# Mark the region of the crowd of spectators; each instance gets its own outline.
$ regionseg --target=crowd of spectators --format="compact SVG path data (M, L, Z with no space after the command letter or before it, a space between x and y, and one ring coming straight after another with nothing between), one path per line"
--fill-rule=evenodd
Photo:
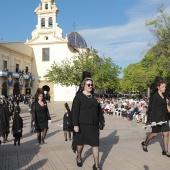
M112 95L107 96L105 95L102 96L96 95L96 98L100 104L104 114L106 115L110 115L119 116L130 121L134 120L135 121L138 123L142 123L145 124L147 120L147 114L146 114L148 107L148 100L146 97L139 99L140 98L133 99L129 99L125 97L115 97L114 95L110 96Z

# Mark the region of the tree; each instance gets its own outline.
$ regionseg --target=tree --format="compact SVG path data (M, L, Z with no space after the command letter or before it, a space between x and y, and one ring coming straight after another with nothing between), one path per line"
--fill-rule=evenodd
M153 47L151 49L149 53L153 53L151 54L154 55L154 64L158 70L159 71L158 75L166 78L169 74L170 70L170 16L167 15L164 9L164 5L162 3L158 8L159 15L155 18L157 19L148 20L146 21L146 25L149 29L152 34L153 34L157 41L157 44Z
M100 64L100 66L98 66L96 72L93 76L96 86L99 89L106 89L104 90L110 89L114 89L114 90L118 88L119 81L118 76L120 74L121 70L121 68L113 62L111 58L102 58Z
M123 91L130 92L135 91L136 89L141 92L146 90L146 86L150 87L156 76L160 76L167 80L168 83L170 83L170 74L169 76L170 70L170 17L166 14L164 9L164 5L160 5L158 9L159 14L156 18L156 19L147 20L145 24L156 39L157 40L157 44L150 48L146 55L144 57L141 61L141 62L135 64L131 64L124 69L124 75L121 81L121 87Z
M88 71L92 74L91 75L94 80L96 88L101 89L105 89L107 90L108 88L115 89L117 85L118 80L118 76L121 70L121 68L114 63L111 58L101 58L98 56L98 52L94 49L93 49L83 53L79 53L79 55L77 56L73 56L70 60L68 59L63 60L61 63L56 63L52 64L51 69L47 70L47 74L43 77L46 77L48 81L52 82L56 84L59 84L67 86L73 86L71 85L79 86L80 83L82 78L82 72L84 71Z

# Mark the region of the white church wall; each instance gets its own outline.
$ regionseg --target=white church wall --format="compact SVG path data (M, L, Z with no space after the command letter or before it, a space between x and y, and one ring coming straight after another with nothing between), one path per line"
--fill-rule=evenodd
M54 95L53 93L54 97L53 95L55 101L73 101L73 100L78 89L78 86L77 88L74 86L67 86L69 87L63 86L63 87L59 85L55 84L54 87Z

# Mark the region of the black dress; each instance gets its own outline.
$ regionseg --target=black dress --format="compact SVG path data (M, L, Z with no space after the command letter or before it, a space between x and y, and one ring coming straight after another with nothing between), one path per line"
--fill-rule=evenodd
M66 112L63 117L63 131L71 131L71 126L69 113L67 112Z
M16 112L15 114L14 112L13 126L12 124L13 137L18 138L22 137L22 132L23 124L23 120L20 116L18 112Z
M100 105L94 97L93 95L89 98L81 92L79 92L75 97L73 102L72 109L72 122L73 126L79 126L80 129L79 132L75 133L74 139L76 145L82 145L86 144L92 146L99 146L99 122L103 122L104 124L104 118L103 113L101 109Z
M157 122L164 121L162 122L166 121L168 122L162 125L153 126L152 129L152 133L164 132L168 132L170 130L169 125L169 121L168 117L169 113L167 109L167 104L165 96L164 98L162 98L157 91L154 95L153 93L151 107L151 121L154 122L159 123Z
M36 132L40 132L44 131L45 128L48 129L48 120L50 120L51 119L49 113L48 106L47 108L47 103L44 103L44 106L42 106L37 102L34 103L33 117L33 121L34 121L36 126L35 129Z
M9 124L10 114L8 106L5 104L0 104L0 128L1 134L4 138L4 135L9 133Z

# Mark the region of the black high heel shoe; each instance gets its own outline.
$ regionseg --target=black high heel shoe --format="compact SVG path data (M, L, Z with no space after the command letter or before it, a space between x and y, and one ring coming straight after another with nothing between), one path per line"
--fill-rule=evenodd
M162 155L164 155L170 158L170 153L167 151L162 151Z
M77 165L78 167L82 167L82 159L80 159L82 158L78 159L78 155L76 159Z
M148 152L147 147L147 146L144 141L141 143L141 144L143 148L143 151Z
M95 163L93 166L93 170L100 170L100 168L95 166Z

